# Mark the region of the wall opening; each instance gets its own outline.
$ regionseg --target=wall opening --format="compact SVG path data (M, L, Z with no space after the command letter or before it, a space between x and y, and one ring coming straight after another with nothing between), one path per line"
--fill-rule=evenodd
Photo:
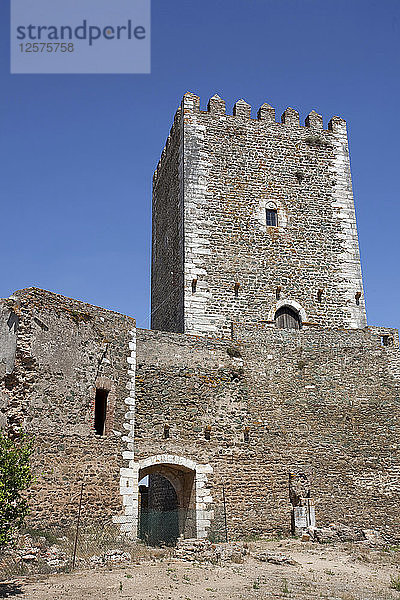
M266 208L266 223L267 227L272 226L276 227L278 223L277 214L277 209L275 208Z
M109 391L101 388L96 389L95 404L94 424L95 430L98 435L103 436L105 432L105 426L107 410L107 400Z
M394 342L393 337L389 335L382 335L381 338L381 345L384 346L393 346Z
M189 469L175 465L158 464L139 471L139 506L138 537L151 546L174 546L179 536L190 538L196 537L195 483L195 472Z
M302 326L301 319L299 313L289 306L285 305L280 308L276 311L274 319L276 327L282 329L295 329L299 330Z

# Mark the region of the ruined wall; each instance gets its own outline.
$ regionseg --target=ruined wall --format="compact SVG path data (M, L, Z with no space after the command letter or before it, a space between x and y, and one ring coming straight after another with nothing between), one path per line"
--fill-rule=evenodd
M306 321L319 326L356 328L366 326L366 320L345 121L337 117L331 119L328 130L323 129L322 117L313 111L307 118L305 126L300 126L298 113L290 108L283 113L281 123L275 122L275 110L266 104L260 108L257 119L250 119L250 106L243 101L236 102L232 116L226 114L224 101L217 96L211 99L206 112L200 110L198 96L187 93L182 102L182 127L179 143L184 160L172 170L170 166L179 153L170 149L170 140L155 174L155 193L157 200L154 210L159 236L153 236L153 244L165 244L166 233L175 223L176 218L184 220L184 331L188 333L229 336L231 320L246 322L272 320L278 301L295 301L303 307ZM168 330L182 331L180 320L171 328L171 313L174 300L170 302L166 293L164 303L158 311L159 321L152 324L153 330L168 320ZM168 290L171 267L153 260L158 282L163 280ZM278 227L267 227L265 210L271 204L277 208ZM176 173L180 176L180 190L183 195L183 214L176 210L180 202L176 186ZM180 289L183 283L176 278L175 285ZM236 297L235 284L241 285Z
M18 317L13 310L14 302L11 298L10 300L5 300L0 302L0 382L13 371L15 362L16 344L18 324ZM18 423L18 416L19 406L12 403L1 382L0 385L0 429L13 428L16 418Z
M229 536L235 537L266 533L290 532L289 472L308 474L319 526L335 522L378 528L398 541L400 488L399 434L400 382L399 338L396 330L379 327L351 330L305 329L300 331L278 330L268 325L234 325L231 340L143 330L138 330L136 355L134 322L128 317L42 291L29 288L2 302L4 336L10 335L9 323L16 334L15 359L4 344L11 369L1 377L0 388L7 407L2 417L11 416L9 424L13 432L20 426L35 438L34 469L37 479L32 490L30 523L39 527L70 526L75 522L81 482L84 478L83 520L98 525L113 521L135 537L138 524L138 480L145 475L167 475L178 492L179 505L188 511L181 529L195 535L224 539L223 485L225 490ZM96 386L110 391L104 437L95 434L93 406Z
M400 499L399 423L398 417L400 405L398 368L400 364L397 331L382 328L330 331L317 329L299 332L235 325L235 340L206 339L193 336L139 330L137 354L136 439L136 455L138 459L157 454L183 456L212 466L214 472L208 476L208 484L213 501L214 519L208 531L212 534L223 531L222 484L226 493L229 535L247 535L265 532L290 532L289 472L306 473L310 480L319 525L337 522L378 528L398 539L399 524L398 507ZM384 333L393 336L393 346L381 346ZM164 424L170 425L170 439L163 438ZM211 426L209 441L204 438L206 426Z
M84 483L82 518L86 522L105 522L117 515L123 515L122 497L120 493L120 469L125 466L122 454L128 447L130 430L125 399L129 394L130 380L128 359L134 338L135 322L128 317L44 291L31 288L16 293L11 299L2 302L2 311L8 311L17 324L15 364L1 380L1 389L11 405L17 407L10 424L15 432L20 427L34 438L33 468L36 478L31 494L29 523L43 527L68 526L75 523L82 479ZM107 411L104 436L97 435L94 429L94 408L96 387L108 390ZM7 323L2 323L1 336L7 335Z

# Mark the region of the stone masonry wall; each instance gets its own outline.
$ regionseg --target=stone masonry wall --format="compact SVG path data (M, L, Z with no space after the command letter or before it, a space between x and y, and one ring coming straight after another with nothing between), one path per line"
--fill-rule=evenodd
M35 448L32 464L36 479L31 492L31 508L29 524L41 527L70 526L75 523L82 479L84 483L82 519L88 523L104 523L116 515L123 519L123 499L120 492L120 470L126 466L122 455L131 441L125 399L129 394L130 379L127 359L131 354L130 346L134 337L135 323L131 318L54 294L33 288L21 291L2 303L2 311L8 312L8 324L15 320L16 334L15 363L1 379L1 392L11 406L18 407L14 412L7 411L6 416L13 416L9 423L14 432L20 427L34 438ZM97 435L94 429L94 407L96 387L109 391L104 436ZM8 335L9 326L2 324L1 336Z
M151 291L151 327L155 329L183 332L183 232L181 176L182 169L181 124L180 111L178 111L159 164L153 180L152 256Z
M195 529L197 536L224 539L223 485L225 489L228 529L230 537L264 533L290 532L289 472L308 474L319 526L335 522L378 528L398 541L400 488L399 434L400 382L399 338L397 331L377 326L352 330L304 329L300 331L278 330L267 325L233 324L233 339L200 337L169 332L138 330L136 350L134 324L131 318L40 290L27 289L2 302L4 350L0 360L4 372L0 383L3 417L15 433L19 425L36 439L33 465L37 478L32 490L30 524L40 527L72 526L76 518L81 482L84 478L83 521L101 526L107 522L118 523L123 531L136 536L138 521L138 480L147 474L172 474L182 505L196 510ZM105 435L98 436L93 429L95 386L109 390ZM11 351L15 344L7 337L16 335L14 358Z
M236 102L232 116L226 114L224 101L217 96L211 98L206 112L200 110L198 96L187 93L181 103L182 125L179 143L184 165L176 163L178 156L176 130L171 151L169 142L155 174L155 195L154 216L158 229L158 236L153 237L153 244L165 245L167 233L172 227L184 227L184 329L186 333L229 336L231 321L254 322L272 320L279 301L299 304L304 310L306 323L322 326L354 328L366 326L366 320L345 121L337 117L331 119L328 130L323 130L322 117L313 111L307 118L305 126L300 126L298 113L290 107L282 114L282 123L275 122L275 110L266 103L260 108L257 119L250 118L251 107L243 101ZM180 319L171 328L171 316L175 302L165 294L163 306L157 310L159 322L154 321L152 328L162 328L158 323L168 322L168 330L182 331ZM169 291L171 266L154 259L153 264L157 279ZM266 227L265 211L271 202L278 210L278 227ZM176 278L175 287L182 292L182 281ZM180 193L177 189L176 174L180 176ZM176 218L183 219L183 224L177 225ZM179 210L183 196L183 214Z
M211 534L223 532L222 485L225 486L229 532L230 536L281 532L288 533L290 528L289 472L306 473L311 481L312 495L316 503L317 524L324 525L335 522L378 528L395 538L399 539L400 464L399 379L393 366L400 365L397 331L381 328L354 330L303 330L298 332L234 324L234 340L202 338L194 336L138 330L136 418L136 455L139 460L155 454L176 455L211 465L214 472L207 477L213 502L214 520L209 530ZM393 336L394 345L386 348L380 344L383 333ZM170 425L170 438L163 439L164 424ZM210 427L210 440L205 439L205 427Z

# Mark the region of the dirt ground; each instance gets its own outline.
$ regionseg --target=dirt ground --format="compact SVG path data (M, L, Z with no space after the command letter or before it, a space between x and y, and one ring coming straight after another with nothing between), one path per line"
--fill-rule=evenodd
M352 600L400 599L400 591L391 588L391 580L400 578L400 552L371 550L358 544L320 545L294 540L249 543L250 555L244 558L244 563L226 563L222 565L194 564L171 558L149 561L143 564L127 564L123 566L105 567L66 574L21 577L0 584L0 598L17 598L23 600L103 600L107 599L158 600L217 600L262 599L267 598L305 600L313 599ZM277 565L256 560L252 554L263 551L283 553L296 561L298 565Z

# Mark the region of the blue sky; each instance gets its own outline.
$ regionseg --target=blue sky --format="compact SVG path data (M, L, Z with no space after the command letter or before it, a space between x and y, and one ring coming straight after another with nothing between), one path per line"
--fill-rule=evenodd
M2 225L0 239L0 297L8 297L14 290L34 285L134 316L140 326L148 326L149 306L151 236L151 179L180 98L187 89L199 94L204 108L209 97L217 92L226 100L229 111L236 100L243 97L256 110L265 100L274 106L279 116L288 105L298 109L302 120L313 108L323 115L325 127L331 116L338 114L348 121L354 189L369 323L399 327L400 284L399 279L399 180L400 2L396 0L201 0L152 0L152 73L148 75L9 75L9 0L0 0L0 144Z

